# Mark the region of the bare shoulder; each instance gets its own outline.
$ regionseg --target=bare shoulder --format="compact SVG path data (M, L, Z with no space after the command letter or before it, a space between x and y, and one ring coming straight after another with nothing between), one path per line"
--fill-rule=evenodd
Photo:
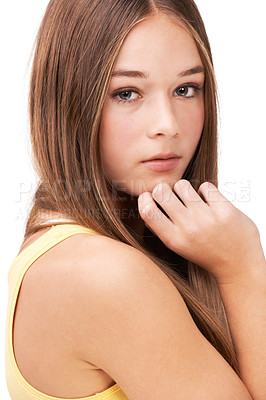
M55 334L66 329L74 333L72 339L72 347L78 346L83 357L102 368L101 361L97 358L99 354L97 350L99 344L106 339L106 346L112 345L112 337L105 334L101 337L101 332L108 332L112 327L118 331L120 321L125 321L129 326L135 324L136 312L143 318L156 318L156 314L161 312L165 307L177 317L182 318L183 312L190 323L194 327L192 319L180 294L166 274L144 254L140 251L119 241L102 236L97 235L77 234L56 245L37 260L28 271L24 280L21 295L21 303L27 304L31 301L34 305L34 319L42 324L48 321L55 330Z
M156 264L144 254L140 251L124 243L102 236L96 236L92 237L85 235L79 238L79 245L74 247L78 255L80 269L78 273L86 286L91 284L91 289L104 291L108 297L108 293L112 294L113 290L122 291L134 290L141 285L143 287L155 285L154 281L160 281L164 288L172 289L176 295L181 297L170 280ZM98 287L98 282L103 282Z
M92 306L87 310L82 310L87 315L92 312L97 314L103 305L100 300L114 308L121 304L121 299L125 302L127 298L134 301L133 307L141 307L145 301L145 292L148 297L151 290L160 298L169 296L171 292L174 299L184 306L182 298L170 280L159 267L140 251L119 241L99 235L77 234L66 239L49 250L36 261L28 271L24 279L22 293L28 293L32 299L34 295L44 311L55 306L68 308L70 312L61 314L64 319L68 318L73 321L72 314L80 315L80 307L84 307L83 300ZM63 322L57 318L60 324ZM80 322L76 319L75 323Z
M81 234L77 234L66 239L51 249L35 262L34 268L30 268L29 275L39 275L39 281L50 280L55 284L59 278L61 288L67 289L66 285L75 286L78 290L76 294L80 293L84 290L88 295L88 289L95 294L99 293L112 294L112 290L127 292L131 286L134 291L138 285L142 286L151 285L154 280L159 280L164 287L174 291L175 295L179 296L178 292L170 280L157 265L156 265L144 254L131 246L110 238L98 235Z
M143 253L129 246L108 238L80 234L68 239L56 246L38 261L44 265L39 264L31 271L39 278L32 281L39 282L39 306L42 310L42 314L37 313L35 317L51 321L52 336L60 338L53 348L61 346L62 337L68 332L67 346L82 359L98 367L119 384L130 400L188 399L225 400L250 400L250 397L241 381L221 356L207 341L198 330L179 292L164 272Z
M250 397L241 381L221 356L200 333L193 320L181 295L166 274L143 253L127 245L105 238L95 238L92 259L86 261L86 244L84 261L81 266L81 270L88 268L89 274L82 272L80 276L85 276L82 282L81 297L78 302L83 318L79 321L80 335L77 345L84 358L96 365L111 376L122 387L129 399L136 400L149 399L153 400L186 398L203 399L232 400L236 398L243 400L249 400ZM226 381L226 387L221 394L218 389L223 386Z
M169 307L169 301L172 302L173 310L177 310L180 306L190 319L190 315L180 294L166 274L148 257L140 251L130 246L118 241L102 236L96 236L80 235L80 238L76 237L76 244L73 240L68 259L68 264L70 273L69 278L72 285L76 279L76 287L80 289L76 294L77 297L85 295L85 299L89 298L89 309L84 310L86 315L90 315L90 312L99 312L100 319L104 320L101 310L105 307L109 306L111 310L105 309L106 314L109 310L115 316L114 309L117 313L122 306L122 314L126 309L126 302L131 309L147 308L151 299L155 307L154 298L159 299L160 308L164 303L164 299ZM134 319L134 314L129 313L128 318ZM73 263L76 265L73 271ZM116 317L119 318L119 312ZM72 277L74 272L75 278Z

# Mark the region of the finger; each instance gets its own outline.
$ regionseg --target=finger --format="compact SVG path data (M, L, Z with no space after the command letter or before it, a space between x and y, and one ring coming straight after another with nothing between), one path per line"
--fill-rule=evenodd
M195 206L204 205L204 202L197 192L195 191L193 187L188 180L180 179L174 186L174 190L175 192L182 201L185 206L187 207L191 207Z
M168 230L168 232L170 227L171 229L172 222L160 211L152 197L151 193L145 192L139 196L138 201L139 212L141 217L144 221L147 226L157 235L161 238L161 233Z
M138 202L139 206L139 210L141 217L150 230L154 232L163 243L170 249L178 254L182 255L183 241L182 236L182 232L178 226L176 225L160 211L152 197L151 193L146 192L139 196Z
M173 222L178 224L178 221L180 221L180 217L182 217L186 211L186 208L174 193L168 184L164 183L159 183L154 189L152 193L153 198L164 210Z
M217 188L216 186L209 182L206 182L202 183L198 190L199 195L200 195L209 206L221 205L222 204L229 203L229 202L220 192Z

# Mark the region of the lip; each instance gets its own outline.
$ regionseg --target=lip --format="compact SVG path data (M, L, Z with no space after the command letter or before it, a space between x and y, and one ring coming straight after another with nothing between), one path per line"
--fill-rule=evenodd
M181 157L174 153L160 153L144 161L142 161L142 164L149 169L158 172L162 172L169 171L175 168L178 163L180 158Z

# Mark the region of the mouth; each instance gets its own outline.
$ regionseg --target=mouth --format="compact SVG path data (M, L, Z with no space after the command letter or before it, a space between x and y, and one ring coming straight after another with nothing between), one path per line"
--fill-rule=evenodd
M169 171L175 168L179 162L180 156L176 154L172 153L160 153L146 160L142 161L142 165L151 170L158 172L162 172Z

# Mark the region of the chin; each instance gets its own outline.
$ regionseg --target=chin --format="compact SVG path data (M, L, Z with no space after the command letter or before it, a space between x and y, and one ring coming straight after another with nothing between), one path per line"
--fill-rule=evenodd
M172 188L176 182L182 178L180 175L172 177L166 176L161 175L149 180L137 180L133 181L130 183L128 182L124 191L129 195L135 197L139 197L142 193L147 192L152 192L156 185L157 185L163 182L166 183Z

